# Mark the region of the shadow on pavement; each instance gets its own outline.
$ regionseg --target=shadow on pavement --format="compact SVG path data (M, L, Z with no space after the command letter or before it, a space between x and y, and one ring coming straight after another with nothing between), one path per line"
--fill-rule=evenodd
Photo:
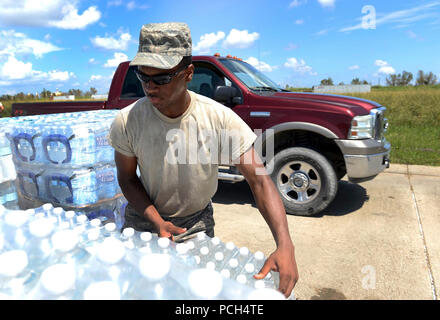
M333 202L322 212L312 217L320 218L325 215L330 216L342 216L353 212L361 208L365 202L370 200L365 188L357 184L351 183L347 181L339 181L338 191ZM212 200L216 203L225 204L249 204L256 208L257 208L252 192L246 181L235 183L228 183L219 181L218 185L218 189Z

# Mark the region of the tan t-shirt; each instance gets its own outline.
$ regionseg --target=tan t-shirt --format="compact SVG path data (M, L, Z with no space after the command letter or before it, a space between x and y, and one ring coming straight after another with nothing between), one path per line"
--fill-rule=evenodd
M142 98L119 112L112 124L108 138L111 145L119 152L124 155L137 158L142 183L156 208L161 215L172 217L181 217L190 215L205 208L217 190L218 176L218 164L233 164L242 154L250 148L256 139L256 135L242 119L231 109L199 94L190 91L191 101L189 108L179 118L168 118L156 109L147 98Z

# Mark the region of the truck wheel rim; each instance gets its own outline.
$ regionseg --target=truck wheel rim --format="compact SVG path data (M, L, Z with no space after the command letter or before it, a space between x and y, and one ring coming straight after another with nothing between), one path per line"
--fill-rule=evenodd
M285 199L291 202L301 204L307 203L313 201L318 195L320 191L322 182L321 183L321 178L316 168L305 162L299 161L293 161L285 164L279 171L277 177L277 188Z

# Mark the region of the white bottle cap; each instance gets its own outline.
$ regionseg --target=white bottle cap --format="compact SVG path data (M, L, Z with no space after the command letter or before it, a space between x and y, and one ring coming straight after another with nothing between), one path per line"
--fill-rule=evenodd
M53 205L51 203L47 203L42 205L43 210L48 211L50 211L53 207Z
M195 247L195 243L191 240L190 240L186 242L187 245L189 250L193 250Z
M225 269L221 270L220 274L224 277L226 278L230 278L230 271L228 269Z
M286 300L285 296L280 292L278 290L267 288L263 288L259 289L256 289L251 292L248 296L249 301L250 300Z
M238 282L242 284L246 284L247 280L246 276L243 274L239 274L236 279Z
M21 250L11 250L0 254L0 275L7 277L14 277L21 273L28 265L28 257L25 251Z
M69 264L56 264L48 267L42 272L40 280L44 288L50 293L56 295L62 294L70 289L75 285L76 275L74 266Z
M151 241L152 237L152 236L151 232L142 232L140 235L141 240L145 242Z
M140 259L139 264L139 269L143 276L152 281L156 281L161 279L165 277L168 273L170 269L171 265L171 260L169 255L165 254L152 253L145 255Z
M50 219L46 218L41 218L34 220L29 223L29 232L34 236L39 238L43 238L48 236L52 233L54 229L54 225L52 221Z
M88 217L86 215L82 214L77 216L77 221L82 224L84 224L88 219Z
M205 232L201 232L197 233L197 240L202 241L200 240L204 240L207 236Z
M119 240L115 238L109 237L110 238L105 238L103 242L99 245L97 253L98 258L103 262L107 264L114 264L119 262L125 255L125 247L123 243Z
M51 240L54 248L59 251L64 252L68 252L74 249L77 245L79 241L79 238L76 232L72 230L61 230L63 231L58 231L52 235Z
M210 270L215 270L215 263L211 261L209 261L208 263L207 261L206 268Z
M108 232L112 232L116 230L116 224L112 222L105 224L105 230Z
M255 270L255 266L251 263L247 263L244 268L247 273L253 273Z
M90 222L90 223L92 227L99 227L101 224L102 223L100 219L96 218L94 220L93 218Z
M188 249L188 245L185 243L178 243L176 246L176 250L178 254L182 254L182 255L187 253L189 248Z
M159 247L163 249L164 249L168 248L170 244L170 240L169 239L164 237L160 237L157 242L158 242Z
M16 211L10 212L5 215L5 222L9 225L18 228L22 226L26 223L27 223L29 219L29 215L25 213L25 211L18 210Z
M231 258L233 259L230 259L228 263L231 268L236 268L238 265L238 260L235 258Z
M220 243L221 242L219 237L214 237L211 239L211 243L214 245L219 245Z
M223 280L222 276L218 272L204 268L191 271L188 278L189 284L190 289L193 294L202 299L212 299L218 296L222 290L223 286Z
M65 214L65 215L67 219L71 219L75 216L75 212L71 210L69 212L68 210Z
M133 237L135 232L134 228L128 227L129 228L125 228L122 233L124 237L129 238ZM116 224L115 227L116 229Z
M224 258L224 254L221 252L216 252L214 256L215 260L218 261L222 261Z
M61 215L63 212L64 211L63 208L59 207L57 207L53 209L53 213L56 215Z
M115 283L111 281L100 281L102 282L97 282L90 284L84 292L83 296L84 300L121 300L120 290L119 286Z
M200 253L203 255L207 255L209 252L209 248L205 246L204 246L200 249Z
M236 248L235 244L231 241L230 241L226 243L226 249L231 251L235 249Z
M264 253L260 251L258 251L254 253L254 258L259 261L264 260Z
M246 247L241 247L239 251L240 253L240 255L245 256L247 256L249 253L249 249Z

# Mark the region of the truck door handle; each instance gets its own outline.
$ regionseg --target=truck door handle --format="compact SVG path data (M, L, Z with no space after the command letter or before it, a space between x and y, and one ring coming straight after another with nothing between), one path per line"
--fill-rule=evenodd
M253 117L270 117L270 114L272 113L268 112L250 112L250 116Z

